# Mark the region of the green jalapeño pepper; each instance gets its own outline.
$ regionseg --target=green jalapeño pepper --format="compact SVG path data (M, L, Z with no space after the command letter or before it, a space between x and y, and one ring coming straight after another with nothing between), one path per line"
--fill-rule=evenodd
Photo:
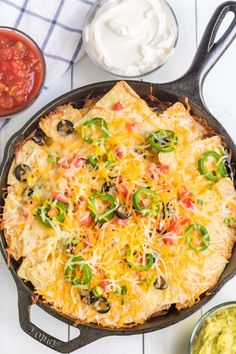
M133 204L134 208L141 214L144 215L149 215L153 210L153 205L156 213L158 211L160 206L160 202L155 192L148 188L142 188L140 189L134 193L133 198ZM145 200L148 200L149 207L145 207Z
M149 270L152 266L154 264L155 260L154 256L152 254L148 253L145 255L145 259L146 263L144 265L139 263L135 263L134 259L133 258L133 254L132 256L131 251L129 251L126 255L126 259L128 263L131 268L140 271L145 271Z
M83 257L79 256L72 256L67 262L65 266L64 272L64 276L67 281L74 286L77 286L86 285L91 282L92 278L92 273L91 269L87 263L85 261Z
M115 161L115 157L113 152L111 151L109 151L106 155L105 153L104 159L105 157L104 162L105 160L105 166L106 168L112 165Z
M99 165L99 163L102 164L104 164L105 169L106 168L110 166L114 163L115 159L114 158L114 154L111 152L107 152L109 153L106 153L101 156L93 155L89 155L87 159L87 163L91 165L94 169L98 169Z
M87 159L87 163L88 163L95 169L99 168L98 167L98 158L94 155L89 155Z
M128 291L126 286L124 285L122 286L121 287L120 294L122 295L126 295Z
M203 226L199 224L191 224L186 230L185 237L186 235L186 241L189 247L194 250L199 252L203 251L208 248L208 247L210 243L210 237L206 228ZM201 239L201 243L199 246L193 243L192 238L193 235L191 234L195 231L198 231Z
M96 118L93 118L84 123L81 127L81 135L83 139L87 142L91 144L93 143L94 139L90 134L92 131L93 126L99 126L103 137L98 140L99 142L103 142L109 138L109 131L108 126L106 122L103 118L98 117L94 117Z
M204 153L203 154L198 161L198 169L201 175L203 175L208 179L212 181L217 181L219 177L226 177L227 175L227 171L225 166L223 162L221 161L220 160L220 155L217 153L213 151L208 151ZM216 167L216 171L212 171L206 168L205 164L209 157L213 157L216 161L217 163Z
M170 152L174 150L178 142L178 137L173 131L169 130L158 130L150 135L148 138L148 142L152 148L159 152Z
M118 205L114 196L110 194L106 193L103 193L97 192L93 194L88 198L88 207L92 216L94 220L100 222L100 223L104 223L113 218L114 215ZM109 204L101 215L99 212L100 207L96 205L96 201L98 201L98 200L102 201L104 203Z
M67 211L67 209L66 205L61 202L54 200L47 200L38 208L36 213L41 223L47 227L48 227L52 228L54 224L58 223L59 222L63 222L65 219Z
M223 222L229 227L233 227L232 228L236 227L236 219L232 217L228 217L226 218L225 218Z

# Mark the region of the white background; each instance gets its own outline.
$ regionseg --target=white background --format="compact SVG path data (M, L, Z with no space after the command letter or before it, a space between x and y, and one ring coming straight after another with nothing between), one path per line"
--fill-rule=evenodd
M110 337L99 340L75 352L81 354L165 354L187 354L189 337L195 323L209 308L219 303L231 300L236 300L236 279L234 278L226 284L210 302L200 310L190 317L174 326L148 334L124 337ZM207 23L215 8L224 1L218 0L168 0L174 10L178 19L180 32L178 44L174 55L163 68L143 78L147 81L156 82L166 82L180 77L186 70L190 64L196 51L197 46ZM236 142L236 91L235 87L236 79L236 40L231 46L209 74L204 85L204 97L209 109L214 115L225 127ZM35 341L21 330L18 319L17 304L17 296L15 284L3 260L0 266L0 354L7 354L48 354L54 352ZM54 98L69 90L89 83L111 79L109 75L96 68L86 55L74 68L70 70L49 89L41 94L38 100L25 112L13 118L0 132L0 159L7 140L17 130L39 109ZM32 310L32 321L45 330L63 340L67 340L77 334L77 330L68 326L45 313L35 305Z

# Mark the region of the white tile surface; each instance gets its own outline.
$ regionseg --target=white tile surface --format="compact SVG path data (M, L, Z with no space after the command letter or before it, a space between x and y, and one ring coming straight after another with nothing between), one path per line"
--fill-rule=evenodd
M212 113L225 127L235 141L236 139L236 110L235 101L236 97L235 92L236 70L235 71L236 53L236 42L235 40L209 73L206 79L203 92L205 100L209 109ZM208 20L216 7L224 1L218 0L211 1L197 0L198 24L198 30L197 32L198 42L201 37ZM223 21L222 28L226 28L226 24L228 25L232 17L227 20L227 16L224 23Z
M143 354L143 344L142 339L143 341L142 335L133 335L129 336L115 336L103 338L88 345L74 352L76 354L119 354L123 353L138 354ZM74 328L70 328L70 338L74 338L77 334L78 330Z
M200 311L180 323L169 328L142 336L112 337L99 340L76 352L82 354L121 354L187 354L188 338L195 323L201 314L216 304L231 300L236 300L236 279L234 278L224 286L216 296ZM203 0L168 0L176 13L179 23L180 35L175 54L168 64L154 73L144 77L144 80L155 82L163 82L172 80L182 75L190 64L196 49L196 39L201 37L207 22L217 5L224 1L218 0L207 1ZM235 66L236 52L236 40L210 73L204 85L204 96L210 110L227 128L234 140L236 140L235 80L236 76ZM19 327L17 308L17 295L14 282L5 264L0 264L0 271L0 354L9 354L54 353L50 350L38 343L24 333ZM104 73L93 64L88 58L84 57L79 64L73 68L73 82L70 70L48 90L43 92L38 99L30 109L14 118L0 132L0 160L6 141L16 131L40 108L54 98L67 91L73 86L78 87L89 83L112 79L109 75ZM68 339L68 333L71 339L77 332L73 328L68 331L68 326L51 317L35 306L32 311L32 319L40 327L47 330L52 334L64 340Z
M0 339L1 343L0 352L2 354L30 354L34 352L38 354L49 354L53 352L46 347L37 342L29 336L24 333L20 327L18 319L17 298L17 293L15 284L6 265L2 262L0 269L0 277L1 281L0 290L0 332ZM52 317L47 314L35 306L33 310L33 314L32 319L35 320L36 324L43 329L48 330L50 334L56 335L58 337L63 340L67 340L68 334L68 326Z
M188 349L189 339L193 328L195 324L199 319L201 315L201 311L197 311L195 314L189 317L183 321L177 324L165 329L154 332L149 334L145 334L144 348L145 354L155 354L153 353L162 354L188 354Z
M175 12L178 23L179 29L179 35L176 48L174 54L165 65L155 72L144 77L145 81L159 82L164 82L171 81L178 78L184 74L187 70L190 65L193 58L196 47L196 27L195 4L195 0L183 0L179 1L175 0L168 0L168 2L171 6Z
M234 278L224 285L222 289L215 295L213 299L206 304L202 309L202 313L204 313L210 309L211 308L221 303L232 301L236 301L236 281L235 276Z

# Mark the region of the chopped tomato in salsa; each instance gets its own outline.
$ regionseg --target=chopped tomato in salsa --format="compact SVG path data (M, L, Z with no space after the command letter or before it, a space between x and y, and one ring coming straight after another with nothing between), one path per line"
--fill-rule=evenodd
M21 35L13 31L5 30L0 30L0 115L6 115L20 109L20 107L24 106L33 98L40 88L43 79L44 71L42 59L38 50L31 43L31 42Z

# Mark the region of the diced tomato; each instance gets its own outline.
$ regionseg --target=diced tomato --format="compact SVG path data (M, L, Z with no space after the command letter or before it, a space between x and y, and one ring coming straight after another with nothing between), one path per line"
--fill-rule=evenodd
M26 217L29 215L29 207L26 205L24 205L23 208L23 216Z
M179 194L179 198L180 200L184 205L187 209L193 209L195 205L195 204L192 199L193 195L190 191L188 191L186 187L183 187L180 192Z
M10 47L6 48L0 49L0 59L5 61L6 60L10 60L12 57L12 49L13 48Z
M12 47L11 46L12 52L12 57L16 59L21 59L27 54L26 47L22 44L24 43L18 42ZM32 57L33 60L37 59L33 56L31 55L34 53L30 53L29 55L28 53L28 57Z
M175 243L177 239L177 235L179 230L179 225L177 221L176 217L173 217L170 222L169 228L166 224L165 220L163 221L163 225L161 225L161 220L159 227L160 231L163 231L168 230L168 232L164 234L163 235L163 239L165 242L166 243L171 245ZM162 226L162 230L161 228L160 226Z
M182 200L189 197L190 198L192 198L193 194L188 190L187 189L186 187L182 187L179 193L179 199Z
M7 86L0 82L0 93L7 92L9 90Z
M122 177L120 176L118 184L117 183L116 188L118 191L119 192L124 196L125 199L128 193L128 188L125 182L124 182Z
M191 198L186 198L182 201L183 203L187 209L193 209L195 205L193 201L192 202Z
M162 164L158 166L159 172L164 174L165 173L169 171L169 166L164 164Z
M111 281L108 279L103 279L101 282L101 286L103 289L106 294L109 290L109 286L111 285Z
M85 199L82 195L80 198L79 196L79 199L77 203L78 205L79 206L85 203Z
M191 219L186 218L184 219L181 221L180 220L180 225L186 225L190 220Z
M68 168L69 167L69 163L66 157L63 157L58 160L58 165L63 168Z
M64 193L60 192L54 192L52 196L52 199L56 200L62 203L67 203L67 200Z
M170 226L169 231L171 231L177 233L179 230L178 226L178 222L177 222L176 218L173 218L170 223Z
M82 219L81 222L82 225L87 228L90 227L93 221L93 219L89 211L85 218Z
M149 169L149 173L150 177L156 180L157 178L158 180L159 175L159 171L158 167L155 163L151 163Z
M71 195L71 192L69 188L65 188L64 193L65 196L68 197Z
M58 160L58 164L60 167L68 169L72 167L79 168L83 166L85 162L85 159L82 158L77 156L74 156L70 162L68 160L66 157L63 157Z
M73 167L79 168L83 166L85 162L85 159L77 156L74 156L70 163L70 166L75 166Z
M128 193L128 189L126 185L123 183L119 185L119 189L121 194L125 197L126 197Z
M114 151L116 156L116 157L120 159L121 158L125 155L126 151L127 150L123 147L116 147Z
M116 225L123 225L121 226L126 225L127 225L128 221L129 223L129 218L125 219L121 219L117 217L116 216L113 220L113 223Z
M167 165L158 165L154 163L151 163L149 169L149 171L150 177L156 180L158 179L160 175L165 173L169 171L169 166Z
M159 221L158 230L160 230L160 232L162 232L166 230L167 228L167 226L165 220L162 219Z
M119 101L117 102L113 105L113 110L118 111L123 109L123 106L122 105Z
M137 122L133 122L131 123L127 123L126 126L128 130L132 133L136 133L137 132L139 128L139 124Z
M8 96L0 96L0 107L2 107L4 109L8 109L12 108L13 104L13 98Z
M177 236L176 232L172 231L169 232L163 235L163 238L164 242L170 245L172 245L176 242Z
M16 96L15 99L16 102L20 104L26 101L25 96Z
M140 219L143 218L143 215L136 211L134 211L135 215L135 217Z
M175 217L173 218L172 218L169 225L168 224L165 220L160 220L158 229L162 232L166 230L168 230L168 233L167 233L162 236L166 237L166 234L168 239L169 235L168 237L169 233L172 237L172 234L177 234L179 230L179 225Z
M95 244L92 242L92 239L90 235L88 235L90 234L86 235L84 242L87 243L85 244L91 247Z

